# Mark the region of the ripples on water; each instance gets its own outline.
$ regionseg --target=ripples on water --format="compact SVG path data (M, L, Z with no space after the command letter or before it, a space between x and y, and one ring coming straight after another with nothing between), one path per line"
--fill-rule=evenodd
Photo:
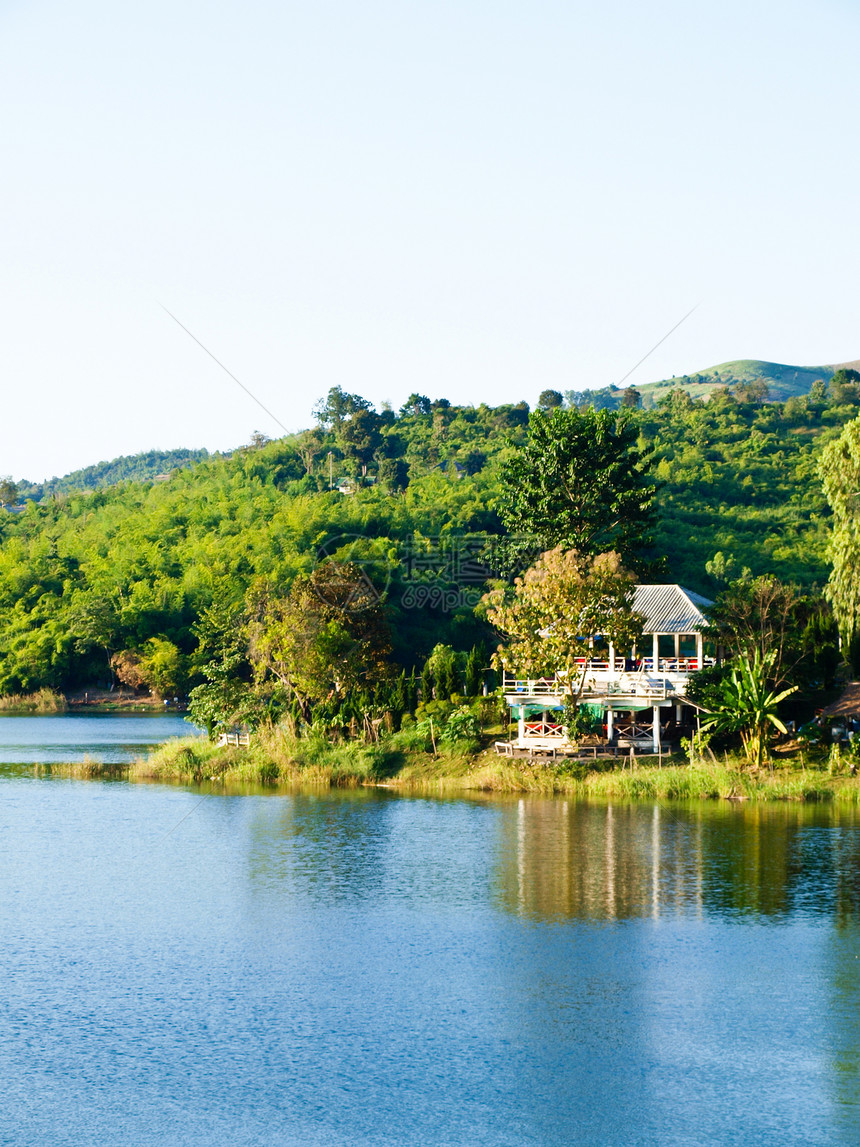
M72 714L20 715L0 714L0 763L38 763L43 764L79 762L88 757L102 762L114 764L129 762L145 754L149 748L170 738L187 736L196 730L177 713L104 714L81 712Z
M597 807L556 800L398 798L380 791L228 797L178 789L9 777L0 781L0 925L4 966L0 978L0 1142L42 1144L422 1144L855 1143L860 1141L860 881L858 814L799 807Z

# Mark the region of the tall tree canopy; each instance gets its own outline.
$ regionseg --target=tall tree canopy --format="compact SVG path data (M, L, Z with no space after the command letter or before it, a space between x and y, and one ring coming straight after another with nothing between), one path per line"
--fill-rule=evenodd
M271 677L300 708L308 720L312 703L377 683L391 674L388 659L391 649L388 629L378 595L363 570L354 564L328 560L308 575L296 576L286 597L272 597L262 585L251 591L250 656L259 684Z
M828 551L832 567L826 590L839 626L841 637L846 646L851 648L860 634L860 417L847 424L838 439L827 446L823 452L819 467L825 494L833 512L833 525Z
M650 462L644 459L637 443L638 429L628 414L599 410L555 409L548 413L537 409L530 417L528 441L503 464L501 514L508 531L533 538L534 544L544 550L559 546L590 555L615 549L627 561L634 559L648 542L648 532L654 521L655 486L649 475Z

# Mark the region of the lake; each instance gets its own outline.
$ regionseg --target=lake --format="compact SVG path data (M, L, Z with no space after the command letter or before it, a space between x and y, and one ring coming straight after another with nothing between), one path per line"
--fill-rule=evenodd
M546 799L402 797L382 789L229 796L205 789L36 776L31 765L0 767L0 1080L0 1144L259 1145L856 1144L860 1139L860 813L818 806L605 806ZM2 719L0 735L33 747L32 735ZM129 718L106 717L124 738ZM98 740L83 722L80 733L90 746Z
M144 754L153 746L173 737L184 737L199 731L193 727L178 713L100 713L90 712L30 715L0 714L0 763L26 762L47 764L62 762L79 762L87 758L113 764L127 763Z

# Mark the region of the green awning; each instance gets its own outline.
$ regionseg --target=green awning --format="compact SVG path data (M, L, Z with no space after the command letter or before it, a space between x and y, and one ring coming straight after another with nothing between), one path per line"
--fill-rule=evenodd
M561 712L564 707L557 705L541 704L539 705L528 705L512 706L512 709L516 711L519 718L526 719L531 716L547 712L556 711Z

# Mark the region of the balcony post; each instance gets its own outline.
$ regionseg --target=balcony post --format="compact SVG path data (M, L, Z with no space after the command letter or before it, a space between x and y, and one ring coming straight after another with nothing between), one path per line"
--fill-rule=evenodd
M653 669L655 673L659 672L659 635L655 632L652 636L652 647Z

